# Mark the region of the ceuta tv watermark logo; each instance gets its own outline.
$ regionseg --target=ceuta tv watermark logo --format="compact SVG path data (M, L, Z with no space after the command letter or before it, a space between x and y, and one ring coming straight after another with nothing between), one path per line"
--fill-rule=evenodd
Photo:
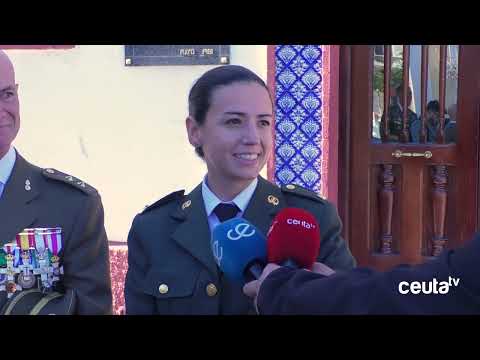
M439 281L435 278L431 281L425 282L427 281L415 281L411 282L403 281L399 283L398 289L399 293L403 295L410 294L448 294L451 287L458 287L460 280L459 278L454 278L449 276L448 281Z

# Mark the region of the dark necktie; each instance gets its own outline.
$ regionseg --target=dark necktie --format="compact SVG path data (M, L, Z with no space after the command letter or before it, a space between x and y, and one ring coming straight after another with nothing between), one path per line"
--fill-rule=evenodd
M221 203L216 206L216 207L213 212L214 212L220 221L221 222L223 222L230 219L235 217L240 210L235 204L231 204Z

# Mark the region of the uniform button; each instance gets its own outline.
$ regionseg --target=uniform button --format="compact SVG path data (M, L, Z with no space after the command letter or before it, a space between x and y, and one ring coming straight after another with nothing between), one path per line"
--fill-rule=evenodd
M290 184L285 187L290 190L296 189L295 188L295 186L291 184Z
M206 290L208 296L211 297L215 296L218 292L217 287L212 283L211 283L207 285Z
M161 284L158 289L161 295L162 294L166 294L169 290L168 286L165 284Z
M52 174L54 174L56 172L52 169L46 169L46 172Z

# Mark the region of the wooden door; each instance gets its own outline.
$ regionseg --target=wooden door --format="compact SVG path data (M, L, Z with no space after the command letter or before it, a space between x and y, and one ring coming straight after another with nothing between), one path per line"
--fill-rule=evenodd
M375 72L378 46L360 46L342 46L340 69L340 160L340 202L339 209L345 225L344 234L359 265L372 267L383 270L401 263L420 263L437 255L446 248L458 246L471 238L477 227L478 191L478 152L480 85L480 46L458 46L457 67L447 68L446 57L447 46L439 46L438 82L427 81L435 69L428 57L429 46L421 46L421 69L416 74L417 83L412 85L413 69L408 65L411 58L410 46L402 46L403 51L402 70L389 68L384 64L392 63L392 46L382 46L384 50L383 100L385 110L380 121L380 135L375 136L374 102L379 100L374 98L374 87L379 85ZM456 121L451 121L456 130L455 142L446 143L446 94L446 78L457 75L455 100L457 105ZM398 82L399 76L402 83L415 88L416 111L422 119L410 121L410 113L400 105L408 103L408 87L403 85L398 96L390 85L395 78ZM396 116L392 103L395 95L401 111L400 129L397 138L391 134L395 131L395 124L390 122ZM427 102L435 92L440 110L437 119L434 111L427 112ZM446 72L458 71L454 75ZM419 125L418 132L413 131ZM427 139L429 130L431 138Z

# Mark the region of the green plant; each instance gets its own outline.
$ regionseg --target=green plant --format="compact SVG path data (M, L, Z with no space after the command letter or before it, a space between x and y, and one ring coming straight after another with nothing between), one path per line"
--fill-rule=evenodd
M390 83L391 87L395 88L401 84L403 80L403 72L401 59L399 60L394 60L392 65L391 72L391 76ZM383 93L384 91L384 70L383 66L379 67L375 67L374 71L373 86L375 91Z

